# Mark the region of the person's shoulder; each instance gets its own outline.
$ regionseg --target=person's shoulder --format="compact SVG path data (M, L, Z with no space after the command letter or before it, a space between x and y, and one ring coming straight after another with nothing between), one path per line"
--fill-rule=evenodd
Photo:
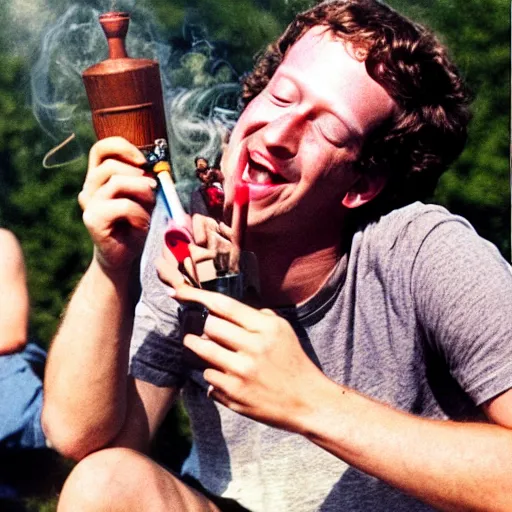
M428 226L432 226L444 221L454 221L461 222L469 226L468 221L450 212L443 206L435 204L426 204L418 201L394 210L380 218L377 223L386 229L394 226L394 231L400 231L404 228L413 225L418 225L423 224Z
M19 259L23 259L23 255L21 245L17 237L9 230L4 228L0 228L0 257L5 260L6 258L12 259L14 258Z
M406 262L413 262L420 249L429 235L436 232L441 225L448 226L449 231L465 231L473 237L476 233L468 221L461 217L451 213L445 208L439 205L416 202L396 209L367 224L354 236L352 246L352 253L356 252L369 258L374 266L388 263L393 266L400 260L402 266L407 266Z
M385 215L381 216L377 221L366 226L365 231L369 232L372 239L377 240L382 244L389 247L401 242L405 241L415 245L422 242L427 235L439 225L445 223L451 223L455 226L473 231L471 224L464 218L450 212L442 206L434 204L425 204L420 202L416 202L394 210Z
M2 247L4 247L8 245L12 247L19 247L20 245L18 240L16 236L9 230L5 228L0 228L0 242Z
M0 228L0 273L2 277L2 280L9 279L17 279L21 276L25 276L25 264L23 252L20 242L12 232L4 228Z

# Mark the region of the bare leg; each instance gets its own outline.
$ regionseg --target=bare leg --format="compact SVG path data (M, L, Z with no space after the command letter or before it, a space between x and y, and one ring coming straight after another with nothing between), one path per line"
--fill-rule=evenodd
M161 512L219 512L218 508L205 497L185 484L149 458L138 452L124 448L111 448L94 453L82 460L73 470L63 488L58 505L58 512L131 512L136 511Z

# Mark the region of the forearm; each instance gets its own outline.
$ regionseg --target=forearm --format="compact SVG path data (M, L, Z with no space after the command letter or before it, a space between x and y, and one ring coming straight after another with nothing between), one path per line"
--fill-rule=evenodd
M45 403L43 413L43 425L51 441L58 450L75 458L79 458L107 444L119 431L123 424L126 412L127 370L130 334L132 329L134 300L130 293L130 281L127 275L108 276L94 259L71 299L59 330L52 344L48 359L45 380Z
M486 405L486 413L497 421L496 425L484 423L459 423L426 419L396 410L337 384L324 375L303 350L290 324L268 309L257 310L229 297L194 288L186 284L176 266L169 265L160 267L160 276L173 287L173 296L181 301L199 302L208 308L209 314L204 325L204 334L209 340L190 334L184 337L184 345L209 364L203 375L210 385L209 396L234 411L266 424L302 435L347 463L439 509L446 510L512 510L512 430L501 425L512 425L512 419L503 412L512 409L512 394L505 403L502 396L492 400L493 407Z
M316 392L312 404L300 418L295 428L313 442L355 467L384 481L441 510L512 510L512 432L502 427L488 424L429 420L398 411L326 380Z

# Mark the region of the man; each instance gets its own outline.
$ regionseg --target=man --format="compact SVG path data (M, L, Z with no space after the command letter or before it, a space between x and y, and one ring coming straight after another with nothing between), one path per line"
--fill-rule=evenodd
M252 308L233 299L187 286L168 252L158 264L160 276L174 288L161 286L152 263L160 255L164 213L157 205L144 257L142 298L137 307L130 358L128 341L132 328L129 275L147 229L155 183L139 169L145 160L137 150L120 139L101 141L91 151L89 171L80 199L96 254L73 298L52 348L47 374L44 420L49 437L62 452L81 460L63 489L58 510L243 510L414 510L507 510L512 508L512 441L510 329L512 274L495 249L478 237L466 222L443 209L413 202L432 188L441 172L462 149L468 115L463 84L439 43L426 32L375 1L328 1L297 17L277 43L271 46L245 84L246 105L223 156L227 214L233 205L235 183L245 180L251 192L245 247L256 254L260 269L261 309ZM181 388L191 420L195 441L182 475L188 486L142 454ZM169 294L181 301L202 302L209 310L202 337L187 335L183 343L207 363L205 372L184 366L176 307ZM204 233L196 233L196 242L201 246ZM222 224L217 233L230 234Z
M196 173L196 177L201 183L191 194L189 211L191 215L199 214L205 216L211 217L218 221L222 221L222 217L224 198L224 194L222 186L219 180L220 171L218 171L214 168L209 166L208 161L202 157L195 157Z

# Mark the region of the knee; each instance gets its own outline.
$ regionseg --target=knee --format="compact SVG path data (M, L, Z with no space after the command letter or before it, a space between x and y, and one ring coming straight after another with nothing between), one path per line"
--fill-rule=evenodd
M139 460L146 458L141 454L130 449L120 448L111 448L96 452L86 457L75 466L65 483L59 499L58 512L88 512L132 510L131 502L137 495L137 482L145 481L140 473ZM133 478L134 474L139 478Z

